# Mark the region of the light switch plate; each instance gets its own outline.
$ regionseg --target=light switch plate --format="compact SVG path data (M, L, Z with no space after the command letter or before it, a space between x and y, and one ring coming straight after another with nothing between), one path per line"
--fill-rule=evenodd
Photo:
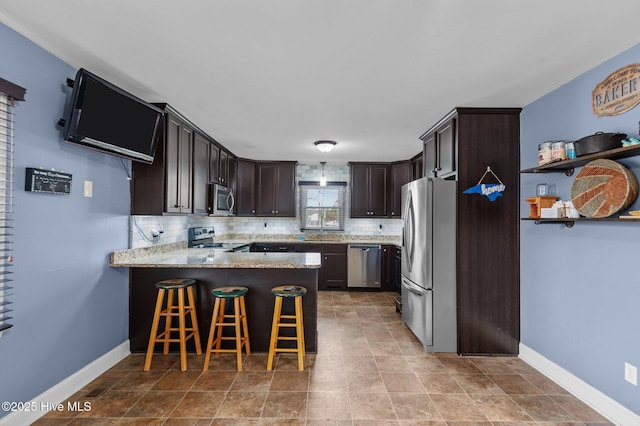
M84 183L84 197L92 197L92 189L93 185L92 181L85 180Z

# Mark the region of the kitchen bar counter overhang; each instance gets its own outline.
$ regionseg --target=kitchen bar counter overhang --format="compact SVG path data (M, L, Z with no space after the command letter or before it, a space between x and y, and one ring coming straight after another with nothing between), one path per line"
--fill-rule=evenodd
M214 301L211 289L227 286L244 286L250 289L245 298L251 347L254 352L268 352L274 301L271 288L280 285L302 285L308 290L303 298L304 326L306 352L317 353L317 301L318 269L321 265L320 253L233 253L204 249L190 249L165 247L154 250L125 250L111 254L111 267L129 267L130 278L129 339L132 352L146 352L157 292L155 282L171 278L190 278L196 280L196 310L202 343L207 341L210 327ZM286 310L294 308L291 300L291 306L285 305ZM177 345L170 350L177 352ZM189 344L187 349L194 350Z

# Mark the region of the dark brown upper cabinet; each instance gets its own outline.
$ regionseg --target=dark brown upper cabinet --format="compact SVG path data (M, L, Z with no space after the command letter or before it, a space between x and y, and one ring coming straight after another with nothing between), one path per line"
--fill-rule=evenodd
M456 171L456 119L452 119L429 133L422 136L424 149L423 153L424 163L424 176L431 177L447 178L455 175Z
M258 162L256 169L256 216L262 216L295 217L295 178L296 162Z
M355 218L373 218L388 217L389 168L389 163L362 163L350 162L351 188L351 206L350 217Z
M390 190L389 199L390 203L389 214L391 218L400 218L402 213L401 196L401 187L411 180L411 165L409 161L403 161L401 162L391 163L390 168Z
M256 161L243 159L237 159L236 166L236 183L237 189L235 193L235 200L236 214L239 216L256 216Z

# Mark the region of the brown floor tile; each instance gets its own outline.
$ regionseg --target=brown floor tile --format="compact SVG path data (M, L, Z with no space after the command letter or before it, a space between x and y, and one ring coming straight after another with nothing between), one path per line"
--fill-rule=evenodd
M544 395L511 395L511 398L536 421L555 422L571 422L576 420L575 418L549 397Z
M235 371L215 370L211 371L202 372L191 388L191 390L212 391L228 391L231 387L235 379L239 372Z
M170 370L163 375L161 379L154 384L152 388L154 390L189 390L200 376L202 372L198 371L190 371Z
M374 356L347 355L343 356L343 357L343 364L345 371L378 371L378 368L376 364Z
M485 421L489 420L479 411L479 409L468 395L460 394L430 394L429 396L435 405L444 420L448 422L451 421Z
M506 394L525 394L530 395L543 393L538 388L519 374L488 374L487 376L501 388Z
M419 380L413 372L409 373L401 372L380 372L385 385L387 392L395 392L412 393L425 394L425 391Z
M309 371L303 371L293 370L291 371L285 370L274 371L273 377L269 391L298 391L307 392L309 387Z
M405 358L412 369L416 373L442 373L446 372L444 369L442 364L439 359L433 356L424 353L424 350L421 354L405 356Z
M118 383L120 380L130 374L130 371L124 370L116 370L110 369L83 387L83 390L90 392L94 392L98 395L103 391L108 390Z
M226 393L224 392L208 391L189 391L170 414L170 417L175 418L191 417L198 418L213 418L225 397Z
M496 374L517 374L506 360L508 358L496 357L472 357L470 358L473 363L482 373L489 374L491 373Z
M404 357L395 355L388 355L384 356L375 356L374 358L377 365L379 371L383 372L384 371L412 372L414 371Z
M258 425L260 419L256 418L254 419L246 418L216 418L211 422L211 426L249 426Z
M545 394L550 395L568 395L569 393L563 388L545 376L539 373L535 374L522 374L523 377L530 382L539 389Z
M293 419L271 418L261 418L258 423L259 426L304 426L306 423L305 419Z
M384 342L393 343L395 342L394 338L391 333L385 330L386 331L365 331L365 334L369 342L369 343L376 342Z
M416 376L421 383L427 394L436 393L465 393L463 389L454 378L453 375L446 373L417 373Z
M369 346L373 356L392 356L398 358L402 356L402 352L398 346L395 342L370 342Z
M209 361L208 370L215 370L213 371L222 370L228 370L237 371L237 358L235 354L223 354L216 355L212 354ZM204 360L203 358L202 366L204 366ZM202 349L205 350L205 348ZM265 366L266 369L266 363Z
M216 415L221 418L233 418L242 417L259 418L268 392L229 392L225 398Z
M210 418L201 418L188 417L184 418L170 418L163 422L165 423L158 423L164 426L210 426L212 419Z
M462 374L481 373L480 369L475 365L471 359L469 359L458 357L438 357L439 360L446 371L453 374Z
M157 390L150 390L132 406L124 415L126 417L167 417L184 397L187 392L181 391Z
M347 382L344 371L341 369L333 371L324 370L322 371L313 371L310 373L309 384L309 391L325 391L346 392L348 391Z
M389 397L388 393L350 393L350 399L351 415L353 420L374 420L378 421L387 420L397 420L397 418Z
M575 419L585 422L602 423L608 422L606 418L605 418L582 402L570 395L554 395L549 397L569 413L574 416Z
M83 417L121 417L145 395L146 391L122 391L112 390L105 393L95 401L92 401L91 410L86 412L83 412L77 415Z
M137 371L131 371L114 385L112 389L117 390L149 390L167 373L164 371L153 371L145 372L141 370Z
M267 353L253 353L246 357L243 362L243 371L261 371L266 370L268 355Z
M482 413L491 421L532 421L533 419L507 395L472 395L471 397Z
M492 394L496 395L501 394L505 394L505 391L487 376L484 374L453 374L452 377L461 387L467 394Z
M385 385L379 372L352 372L354 371L345 373L349 394L351 395L359 393L365 393L369 394L374 393L387 393Z
M243 371L237 373L234 381L229 390L232 392L255 392L268 391L271 385L274 373L273 371Z
M349 402L349 394L346 392L309 392L308 399L307 414L307 418L311 419L330 420L351 420L351 412Z
M277 362L274 362L274 369L279 370L298 370L298 363L297 354L279 354ZM303 361L303 366L304 370L309 370L313 365L315 361L315 354L305 354Z
M304 419L306 415L307 403L307 392L276 392L270 391L267 395L261 417L265 418Z
M427 395L423 394L398 393L394 393L389 395L398 418L402 420L426 420L430 421L443 420L435 406Z

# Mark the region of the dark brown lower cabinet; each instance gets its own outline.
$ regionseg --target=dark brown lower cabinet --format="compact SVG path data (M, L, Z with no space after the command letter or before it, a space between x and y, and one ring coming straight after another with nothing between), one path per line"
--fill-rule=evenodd
M296 252L316 252L321 254L322 266L319 271L318 280L318 290L346 290L347 278L347 244L321 244L305 243L296 245Z
M392 245L382 245L382 257L381 261L382 265L382 282L381 289L384 291L397 291L399 287L397 287L396 274L396 263L395 261L396 247Z

